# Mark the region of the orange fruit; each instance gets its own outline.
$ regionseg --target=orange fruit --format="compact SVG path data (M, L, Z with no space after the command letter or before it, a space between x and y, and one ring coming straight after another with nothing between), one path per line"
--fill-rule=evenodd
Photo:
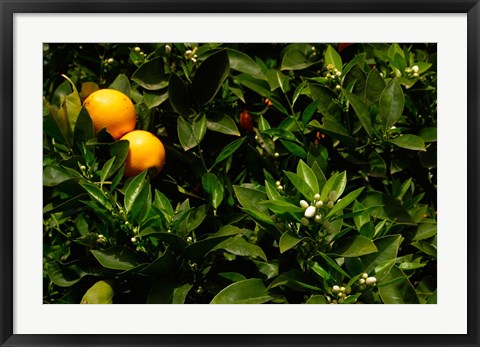
M161 141L150 132L141 130L135 130L128 133L121 138L121 140L129 140L129 149L125 164L125 170L124 175L127 177L132 177L137 175L143 171L148 170L151 177L155 176L162 170L165 163L165 150Z
M90 94L85 100L83 104L87 110L93 123L95 134L97 134L101 129L106 128L107 132L116 140L134 129L136 124L136 115L134 105L128 96L119 91L112 89L100 89Z

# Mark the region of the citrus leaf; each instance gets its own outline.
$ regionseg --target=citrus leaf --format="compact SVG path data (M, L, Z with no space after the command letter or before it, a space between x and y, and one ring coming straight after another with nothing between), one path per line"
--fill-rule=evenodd
M275 297L270 296L264 283L261 279L251 278L231 284L222 290L212 299L211 304L261 304L271 300Z
M228 76L230 68L228 56L226 50L222 50L211 55L201 63L193 78L192 87L193 94L196 100L201 104L206 104L214 98L223 83Z

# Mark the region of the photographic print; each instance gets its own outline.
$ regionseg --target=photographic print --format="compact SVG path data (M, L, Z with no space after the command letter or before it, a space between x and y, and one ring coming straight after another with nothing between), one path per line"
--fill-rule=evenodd
M437 304L437 47L435 43L193 43L43 43L43 304Z

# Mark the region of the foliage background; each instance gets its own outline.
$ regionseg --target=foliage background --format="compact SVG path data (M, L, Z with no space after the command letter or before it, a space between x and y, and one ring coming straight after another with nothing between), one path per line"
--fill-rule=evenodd
M44 303L79 303L86 294L100 303L325 303L436 303L436 45L430 44L159 44L45 44L44 53ZM121 170L129 144L114 140L105 132L94 135L88 114L80 102L96 87L119 89L131 97L137 110L137 128L154 132L167 147L167 164L160 175L151 179L145 173L126 181ZM322 195L321 222L306 218L299 200L314 204L315 193ZM376 279L375 286L361 283L363 272ZM335 286L347 288L340 297Z

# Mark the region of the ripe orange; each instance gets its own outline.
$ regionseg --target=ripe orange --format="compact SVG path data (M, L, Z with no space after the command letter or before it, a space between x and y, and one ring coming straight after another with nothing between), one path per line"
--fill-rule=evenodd
M161 141L150 132L141 130L134 130L122 137L121 140L129 140L129 151L126 160L125 171L124 173L126 177L132 177L137 175L143 171L148 170L151 177L155 176L162 170L165 163L165 150Z
M135 128L136 120L136 115L134 105L128 96L119 91L112 89L100 89L90 94L85 100L83 104L87 110L93 122L95 134L97 134L101 129L105 128L112 137L117 140L121 137Z

